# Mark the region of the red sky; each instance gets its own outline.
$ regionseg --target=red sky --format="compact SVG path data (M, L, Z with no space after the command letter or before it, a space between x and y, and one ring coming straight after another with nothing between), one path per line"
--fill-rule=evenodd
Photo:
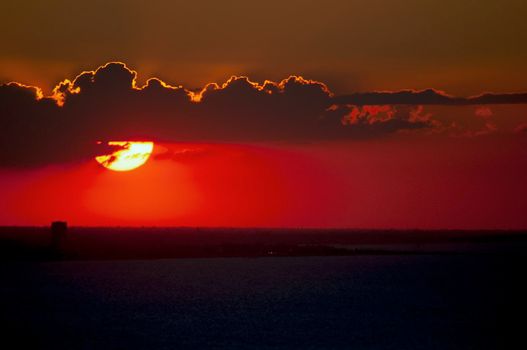
M378 141L353 141L287 145L193 144L158 144L154 155L144 166L129 172L112 172L92 161L24 170L4 170L0 172L2 199L0 203L0 223L12 225L45 225L56 219L68 220L72 225L221 226L410 228L527 228L527 220L523 210L527 205L527 139L522 136L514 139L492 138L427 138L398 136ZM174 152L170 160L166 158L167 151Z
M122 63L110 63L91 71L86 71L59 84L50 96L37 88L15 83L0 86L0 101L2 124L0 144L0 225L45 225L54 220L66 220L72 225L98 226L206 226L387 228L508 229L527 229L527 181L527 94L489 94L474 98L459 98L435 89L376 92L361 94L335 94L325 83L293 76L277 82L255 82L245 77L233 77L223 84L208 84L200 92L180 86L171 86L155 78L139 86L136 72ZM127 172L113 172L99 165L93 157L103 151L95 147L98 140L140 140L155 141L155 152L143 167Z

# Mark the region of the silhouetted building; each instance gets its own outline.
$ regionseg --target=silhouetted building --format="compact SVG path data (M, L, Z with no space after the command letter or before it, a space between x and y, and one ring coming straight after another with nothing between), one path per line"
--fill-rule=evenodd
M59 248L60 243L66 235L67 231L67 222L63 221L55 221L51 223L51 224L52 246L55 248Z

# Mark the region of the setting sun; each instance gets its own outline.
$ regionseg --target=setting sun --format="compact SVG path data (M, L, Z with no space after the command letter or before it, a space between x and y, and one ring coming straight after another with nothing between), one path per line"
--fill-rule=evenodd
M137 168L145 164L152 152L154 146L153 142L112 141L107 143L110 146L118 146L120 148L110 154L103 155L95 157L96 161L106 168L115 171L129 171Z

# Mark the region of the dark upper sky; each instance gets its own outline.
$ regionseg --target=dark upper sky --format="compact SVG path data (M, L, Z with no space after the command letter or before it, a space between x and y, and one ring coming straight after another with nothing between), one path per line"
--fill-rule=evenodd
M431 87L459 95L471 95L486 91L498 92L527 90L527 20L527 3L523 0L464 0L357 0L295 1L271 0L263 2L240 0L210 1L145 0L91 1L51 0L3 0L0 5L0 29L4 34L0 38L0 82L15 80L49 89L65 76L74 77L80 70L93 68L112 60L125 61L140 72L139 80L156 75L171 83L197 88L211 81L223 82L231 75L247 75L256 80L270 79L279 80L291 74L298 74L325 82L336 93L373 90L421 89Z

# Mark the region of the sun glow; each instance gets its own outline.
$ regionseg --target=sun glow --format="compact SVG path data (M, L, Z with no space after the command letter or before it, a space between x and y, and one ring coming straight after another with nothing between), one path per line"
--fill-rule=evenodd
M96 161L106 168L115 171L129 171L137 168L145 164L153 151L154 143L150 142L122 141L110 141L106 145L120 147L112 153L95 157Z

